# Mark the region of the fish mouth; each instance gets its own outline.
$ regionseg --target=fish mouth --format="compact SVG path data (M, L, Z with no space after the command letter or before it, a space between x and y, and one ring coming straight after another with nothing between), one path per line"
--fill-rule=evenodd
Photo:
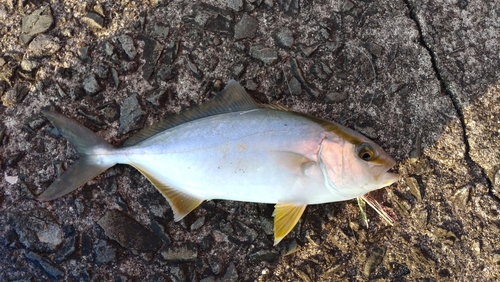
M380 186L380 188L391 185L392 184L398 181L400 177L400 175L396 173L389 172L390 169L396 165L396 161L389 157L384 160L384 164L372 167L371 169L373 173L375 179Z

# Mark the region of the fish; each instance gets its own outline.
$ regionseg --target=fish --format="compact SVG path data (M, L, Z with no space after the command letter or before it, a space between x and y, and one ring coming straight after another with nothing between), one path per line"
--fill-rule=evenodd
M361 134L339 124L274 105L263 106L256 103L238 82L231 79L220 94L206 102L143 129L125 141L122 147L114 147L97 134L75 121L59 113L43 110L43 114L76 149L79 158L37 198L41 201L49 201L70 193L117 163L131 165L147 178L166 199L172 209L175 221L179 221L206 200L227 200L274 204L274 245L278 244L296 225L307 206L354 199L372 191L391 185L399 179L399 175L389 171L397 163L381 147Z

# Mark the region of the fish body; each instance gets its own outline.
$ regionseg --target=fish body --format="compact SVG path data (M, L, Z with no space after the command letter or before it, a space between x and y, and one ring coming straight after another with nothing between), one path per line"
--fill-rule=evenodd
M74 190L104 170L116 164L128 164L140 171L165 197L173 208L175 221L179 220L205 200L218 199L276 204L275 209L275 245L295 226L307 205L349 200L391 184L398 179L398 175L387 172L395 164L394 160L377 145L362 135L343 126L306 115L286 110L269 107L258 107L237 82L231 81L223 92L214 99L193 110L189 110L171 119L140 131L120 148L114 148L94 133L73 121L57 113L45 112L48 119L76 146L81 158L40 196L40 200L51 200ZM92 136L85 139L81 136Z

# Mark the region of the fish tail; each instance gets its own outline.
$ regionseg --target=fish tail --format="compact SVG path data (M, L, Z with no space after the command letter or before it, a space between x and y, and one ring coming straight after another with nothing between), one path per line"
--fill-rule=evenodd
M52 123L69 142L74 145L80 157L77 161L47 188L37 199L41 201L47 201L55 199L69 193L78 188L96 176L115 164L104 158L115 148L94 132L75 121L60 114L49 111L42 111L43 115Z

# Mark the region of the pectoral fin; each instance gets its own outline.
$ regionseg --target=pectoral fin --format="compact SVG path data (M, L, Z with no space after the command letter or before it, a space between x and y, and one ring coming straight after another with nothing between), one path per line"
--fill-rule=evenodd
M305 209L307 205L282 204L276 204L275 209L273 214L274 218L274 245L276 245L292 230L299 220Z
M310 168L317 164L317 163L303 155L292 152L284 151L274 151L269 154L278 164L300 176L308 176Z
M172 208L174 215L174 219L176 222L179 221L202 203L205 199L198 198L190 195L168 186L155 179L153 176L142 170L137 166L133 165L136 169L144 175L155 187L167 200Z

